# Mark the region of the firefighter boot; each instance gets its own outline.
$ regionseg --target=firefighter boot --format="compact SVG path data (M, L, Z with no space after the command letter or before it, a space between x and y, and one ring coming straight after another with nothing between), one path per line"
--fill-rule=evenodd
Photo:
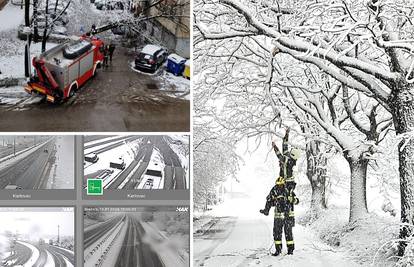
M275 247L275 251L272 255L272 256L276 256L280 255L282 249L282 245L276 245Z
M289 255L293 255L294 248L294 244L288 244L287 247L288 252L286 253Z
M268 198L265 205L265 208L260 210L260 213L265 214L263 215L268 216L272 205L271 204L271 200L270 202Z

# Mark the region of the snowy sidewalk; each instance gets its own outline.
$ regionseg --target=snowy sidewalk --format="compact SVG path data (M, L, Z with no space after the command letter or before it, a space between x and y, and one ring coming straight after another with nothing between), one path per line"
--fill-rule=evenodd
M301 267L306 266L334 266L339 267L344 266L361 266L350 261L343 253L336 251L331 247L325 244L309 229L297 224L294 229L294 236L296 247L293 256L286 254L285 240L282 255L277 257L271 256L270 253L274 251L272 230L273 226L273 220L272 216L265 217L258 212L257 206L253 205L251 199L231 199L226 202L226 207L221 206L217 212L218 218L225 213L229 215L220 220L204 234L194 234L194 266L282 266L286 267L295 266ZM229 217L229 216L238 214L238 217ZM234 218L232 223L230 218Z

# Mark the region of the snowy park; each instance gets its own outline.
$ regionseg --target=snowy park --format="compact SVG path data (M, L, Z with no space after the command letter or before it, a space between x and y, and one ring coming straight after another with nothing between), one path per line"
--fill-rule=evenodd
M216 1L195 1L194 48L195 73L194 94L195 117L194 126L194 265L200 266L258 266L414 266L414 85L414 56L412 14L414 7L412 1L288 1L249 1L220 0Z

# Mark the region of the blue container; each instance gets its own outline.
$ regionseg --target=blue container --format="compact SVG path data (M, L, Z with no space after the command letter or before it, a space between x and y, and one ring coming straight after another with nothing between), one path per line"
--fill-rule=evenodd
M186 59L183 58L176 54L172 54L168 56L167 61L167 71L177 76L182 74L184 70L185 66Z

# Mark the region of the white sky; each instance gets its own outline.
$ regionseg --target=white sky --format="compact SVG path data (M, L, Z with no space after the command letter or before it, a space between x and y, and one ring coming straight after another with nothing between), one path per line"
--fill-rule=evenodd
M21 234L25 235L25 234L41 236L48 235L57 235L57 225L60 225L60 235L73 236L74 234L74 212L40 212L26 211L20 212L8 211L6 212L0 212L0 232L11 231L15 234L17 230Z

